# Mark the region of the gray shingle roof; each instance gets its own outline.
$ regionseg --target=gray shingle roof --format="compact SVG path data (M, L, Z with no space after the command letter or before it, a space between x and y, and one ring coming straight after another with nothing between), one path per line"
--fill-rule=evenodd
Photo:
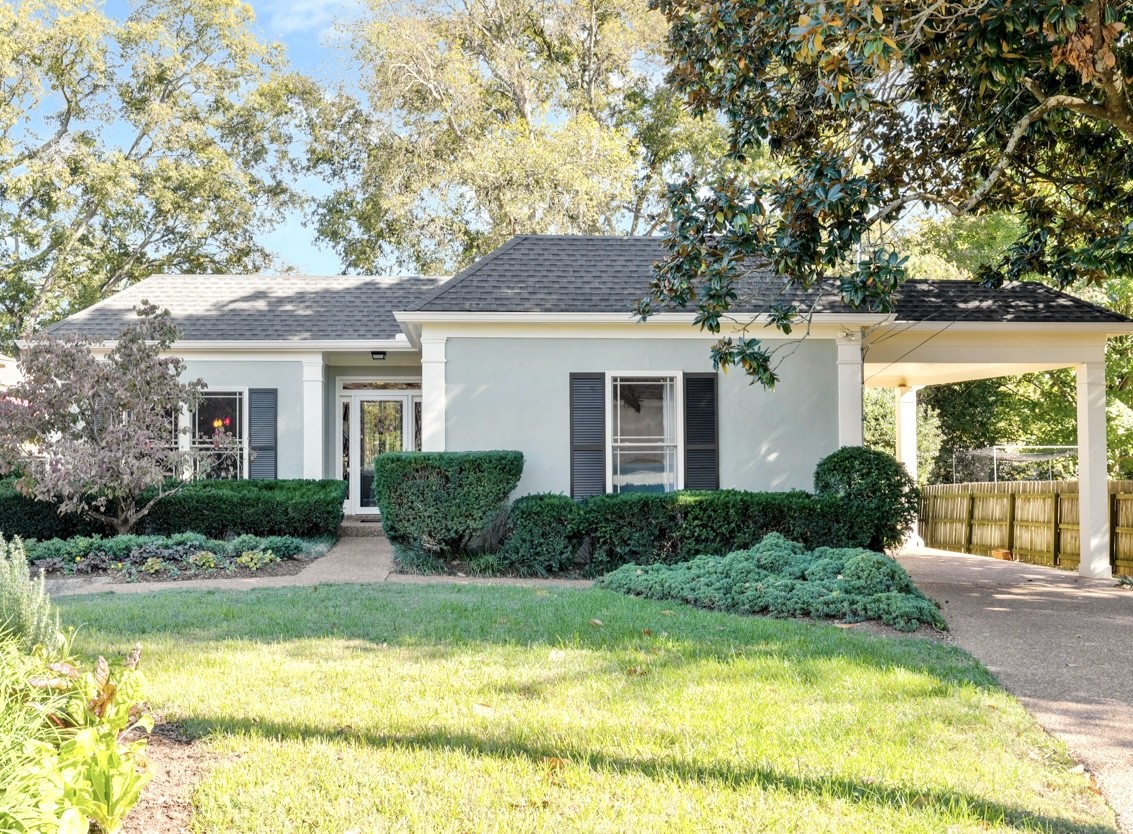
M113 339L134 316L132 310L143 299L169 310L185 341L263 340L387 340L402 332L392 313L415 305L423 295L435 289L444 278L400 277L275 275L221 276L201 275L162 275L150 277L48 328L53 335L80 333L96 339Z
M467 268L426 298L414 309L432 312L468 312L627 313L647 291L654 263L664 255L659 237L518 236ZM897 293L897 321L1000 321L1053 323L1078 322L1129 322L1126 317L1033 282L1010 284L996 291L971 282L910 280ZM843 304L835 292L781 292L781 283L769 273L754 272L741 283L737 312L758 312L771 300L793 301L817 313L862 313Z

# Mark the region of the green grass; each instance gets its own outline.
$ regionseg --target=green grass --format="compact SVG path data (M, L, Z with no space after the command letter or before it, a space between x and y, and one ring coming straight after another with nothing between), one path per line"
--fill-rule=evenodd
M926 832L1040 831L1113 833L1113 816L1066 755L968 654L924 640L875 638L832 627L718 614L600 591L391 585L383 586L64 598L64 622L82 626L75 647L86 652L124 651L140 639L154 708L204 741L212 762L193 799L197 832Z

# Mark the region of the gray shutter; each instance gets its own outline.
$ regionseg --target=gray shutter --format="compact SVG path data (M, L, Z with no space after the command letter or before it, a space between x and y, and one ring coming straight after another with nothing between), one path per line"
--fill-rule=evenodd
M601 373L571 373L570 378L570 443L571 497L578 499L606 493L605 472L605 376Z
M718 449L717 378L716 373L685 373L684 378L685 444L685 489L711 490L719 488Z
M249 469L249 479L277 479L277 389L249 389L249 440L250 450L254 453Z

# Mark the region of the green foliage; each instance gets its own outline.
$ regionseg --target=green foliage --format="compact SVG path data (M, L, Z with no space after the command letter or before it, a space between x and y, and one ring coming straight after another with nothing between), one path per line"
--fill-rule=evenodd
M735 551L723 557L703 556L673 565L625 565L599 579L599 587L658 600L677 600L708 609L744 614L769 614L775 616L829 618L850 622L875 619L902 631L912 631L922 624L945 630L946 626L936 606L915 588L905 571L890 557L866 550L825 548L809 551L773 532L751 549Z
M62 834L81 834L89 829L111 833L119 829L126 814L136 803L150 776L144 765L145 739L126 741L124 735L134 729L152 730L152 718L137 716L145 682L136 668L141 649L137 646L123 667L113 670L102 657L86 672L73 661L46 662L41 656L23 653L14 641L0 637L0 680L5 681L5 697L0 703L0 793L0 830L19 832L58 832Z
M543 576L562 572L574 566L577 546L577 535L581 513L579 503L565 495L548 493L523 496L513 503L509 511L507 534L502 546L490 564L491 572L523 576ZM477 572L488 572L486 565L481 565Z
M243 552L235 558L235 563L239 566L252 571L259 571L264 567L278 562L279 558L270 550L248 550Z
M894 389L864 388L863 393L863 425L865 446L892 455L896 447L896 423L895 394ZM917 443L917 474L918 486L928 483L941 451L943 439L940 417L932 406L925 402L918 392L916 437Z
M298 203L293 152L298 149L306 106L319 97L311 82L287 72L280 47L256 40L251 7L235 0L157 0L130 5L126 20L114 21L109 10L89 0L29 0L0 8L0 23L5 43L20 46L0 52L0 227L5 229L5 246L0 249L0 346L152 274L240 274L273 266L260 236Z
M45 539L90 534L104 529L100 523L73 514L61 515L55 502L35 500L18 492L15 488L13 478L0 479L0 534L11 538L18 537L25 539Z
M497 5L465 4L445 6L414 0L398 4L374 5L354 29L358 84L367 97L361 102L341 93L328 103L316 129L311 165L336 188L317 202L316 229L352 271L374 272L397 260L422 273L452 272L521 233L647 233L658 224L665 183L724 151L722 128L716 121L691 119L655 67L662 49L663 19L642 0L610 0L599 9L578 0L519 0Z
M573 570L593 577L630 561L638 564L673 563L702 554L718 555L753 546L769 533L782 533L809 546L862 546L869 541L874 529L856 515L848 512L839 498L817 498L804 492L768 493L722 490L666 493L631 493L597 496L579 503L563 495L530 495L515 501L508 522L508 533L500 552L475 559L471 567L480 572L540 575Z
M374 496L381 511L384 530L404 559L412 553L443 559L461 556L474 535L485 528L499 513L522 475L523 453L512 451L485 451L477 452L384 453L375 460Z
M653 0L668 22L670 82L685 98L693 114L721 120L728 127L729 151L712 177L690 177L669 188L668 256L640 309L644 316L671 303L696 303L696 322L714 331L736 305L750 263L768 264L790 289L808 289L827 281L850 304L884 311L910 268L899 221L918 214L1003 215L1005 251L986 249L967 264L987 284L1037 276L1063 287L1128 275L1133 269L1133 194L1125 187L1133 177L1133 103L1120 92L1133 76L1133 48L1126 34L1133 25L1133 6L1095 0L1074 4L1045 0L1017 3L928 4L839 0L823 3ZM745 335L717 341L712 353L718 363L740 365L760 383L774 384L775 370L760 341ZM769 154L779 171L769 178L738 175L727 165L761 153ZM773 316L782 329L791 317Z
M919 491L904 467L890 455L862 447L845 447L823 459L816 468L814 482L816 495L839 501L847 515L855 516L871 532L867 547L874 550L898 545L915 525L919 510Z
M326 544L287 536L267 536L242 535L229 542L207 539L202 534L182 533L170 537L125 535L105 539L95 536L32 542L27 545L29 558L38 571L72 574L111 573L129 580L135 579L138 573L152 576L232 571L239 566L256 570L285 558L294 559L320 552ZM242 560L247 553L255 554Z
M31 579L28 561L23 543L18 538L7 543L0 536L0 637L11 640L28 652L40 647L49 654L56 652L64 643L58 614L46 592L43 574L35 582Z
M343 516L342 506L346 487L342 480L325 480L319 481L297 479L293 480L214 480L198 481L188 485L179 493L164 499L152 509L144 524L147 533L167 535L191 530L212 538L223 538L229 534L251 534L257 536L283 535L306 538L336 535Z

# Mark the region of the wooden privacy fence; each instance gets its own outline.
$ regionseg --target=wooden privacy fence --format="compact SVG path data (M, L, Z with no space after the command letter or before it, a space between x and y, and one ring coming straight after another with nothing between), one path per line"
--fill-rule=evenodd
M985 555L994 550L1009 551L1019 561L1074 570L1080 565L1078 481L1019 482L947 484L923 487L918 531L928 547ZM1133 481L1111 481L1109 485L1110 509L1110 559L1115 575L1133 575Z

